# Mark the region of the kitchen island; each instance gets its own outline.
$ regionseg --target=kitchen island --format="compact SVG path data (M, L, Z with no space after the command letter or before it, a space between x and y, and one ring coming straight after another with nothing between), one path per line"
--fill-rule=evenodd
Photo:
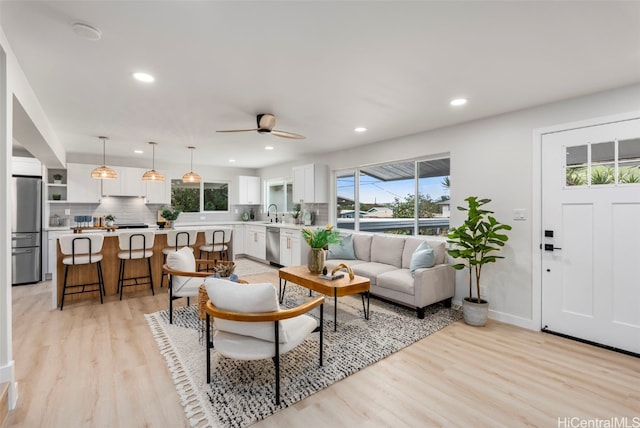
M90 233L101 233L105 236L102 252L102 266L106 296L118 295L118 278L120 259L118 258L119 246L117 232L94 231ZM162 249L167 246L166 234L168 230L156 229L155 234L153 252L151 259L152 272L155 292L167 292L166 283L164 289L159 288L162 275L163 256ZM53 308L58 307L61 300L64 283L64 274L65 266L62 262L64 257L61 253L59 243L56 243L57 253L56 271L52 276L52 283L56 285L53 289L52 302ZM95 282L97 278L96 267L94 263L91 265L77 265L69 268L68 284L74 284ZM138 277L147 275L147 259L137 259L127 261L125 268L125 277ZM198 247L205 244L204 231L208 229L220 229L224 226L201 226L190 228L178 228L182 229L197 229L198 233L196 243L193 247L197 259L199 254ZM65 304L84 299L99 298L97 292L65 296ZM129 294L145 290L151 295L149 284L126 287L123 298ZM232 238L229 242L229 259L233 261L233 241ZM127 232L134 232L130 228Z

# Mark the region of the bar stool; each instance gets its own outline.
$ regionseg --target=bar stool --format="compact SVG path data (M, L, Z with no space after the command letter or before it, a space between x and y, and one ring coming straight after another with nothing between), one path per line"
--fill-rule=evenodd
M149 284L153 295L155 295L154 290L151 263L151 257L154 255L152 250L154 243L155 233L152 231L137 231L135 232L122 232L118 234L119 250L118 257L120 261L118 284L118 288L120 296L120 300L122 300L123 288L127 286L133 286ZM148 275L144 276L125 277L125 265L127 260L133 260L136 259L147 259ZM125 281L133 281L133 283L125 284ZM143 283L138 281L143 279Z
M228 245L231 238L232 229L226 228L216 229L204 230L205 244L199 247L199 259L203 259L202 254L206 252L206 260L209 260L209 255L211 254L215 255L217 253L220 259L213 258L213 260L228 260ZM213 269L208 267L206 270ZM200 266L198 266L198 270L200 270Z
M196 240L198 231L194 229L181 229L179 230L168 230L166 233L167 247L162 249L163 257L163 264L166 264L167 255L177 251L184 247L194 247ZM161 278L161 282L160 286L163 287L166 273L163 271Z
M99 291L101 305L103 303L104 285L104 280L102 271L101 260L103 259L102 250L104 239L102 234L68 234L59 237L60 251L65 256L62 261L65 267L63 291L61 301L60 310L63 310L65 295L71 295ZM70 266L82 265L95 264L97 272L97 282L72 285L68 285L68 275ZM68 289L72 290L80 288L80 291L73 291L67 292Z

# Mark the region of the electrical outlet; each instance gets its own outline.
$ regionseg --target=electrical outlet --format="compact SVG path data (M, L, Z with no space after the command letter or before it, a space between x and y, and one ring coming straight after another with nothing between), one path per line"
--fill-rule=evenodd
M206 216L200 216L200 220L206 220Z
M514 209L513 212L513 219L516 220L523 221L521 220L526 220L526 210L524 209Z
M64 210L64 214L66 215L70 215L70 210L71 209L67 208Z

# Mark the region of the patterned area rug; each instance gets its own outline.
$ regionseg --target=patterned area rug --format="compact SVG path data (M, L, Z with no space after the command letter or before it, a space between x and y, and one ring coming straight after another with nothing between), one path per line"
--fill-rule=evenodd
M239 276L246 276L258 274L265 273L277 270L277 268L267 264L257 262L250 259L244 258L236 258L234 261L236 265L235 272Z
M427 308L425 319L419 320L413 310L371 298L370 320L364 320L361 296L347 296L338 300L338 331L334 332L333 299L326 299L324 307L324 366L318 366L318 334L311 334L304 343L281 357L281 405L275 406L275 369L271 360L247 361L228 359L212 351L212 382L207 386L205 368L205 347L201 340L202 322L198 319L196 306L184 307L174 310L174 324L169 326L167 310L145 315L153 334L166 360L192 427L245 427L265 418L362 369L419 340L461 318L461 312L438 304ZM284 306L292 307L309 296L308 290L293 284L288 284Z

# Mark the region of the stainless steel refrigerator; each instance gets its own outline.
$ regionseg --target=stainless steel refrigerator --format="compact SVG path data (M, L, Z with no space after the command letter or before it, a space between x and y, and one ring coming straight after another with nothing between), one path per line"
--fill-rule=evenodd
M41 234L42 222L42 178L13 176L12 180L13 190L12 195L13 199L12 238L12 285L35 283L41 281L41 246L42 238Z

